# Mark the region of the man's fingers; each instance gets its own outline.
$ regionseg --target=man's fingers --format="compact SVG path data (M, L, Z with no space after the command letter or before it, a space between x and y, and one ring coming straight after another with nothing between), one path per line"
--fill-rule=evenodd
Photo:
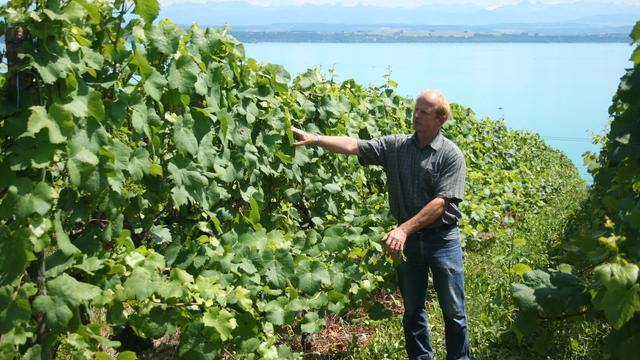
M401 254L402 252L402 247L399 245L395 244L390 246L385 246L385 253L392 256L396 256Z
M306 134L304 131L294 127L292 127L292 132L296 138L304 139Z
M292 132L296 141L291 145L295 146L299 146L306 145L310 143L310 140L308 134L304 131L300 129L293 127L291 127Z
M384 253L389 254L392 252L391 246L391 242L390 233L386 233L383 238L384 246Z
M387 233L384 238L385 240L385 253L389 255L394 256L398 251L398 239L395 238L392 234L393 233Z
M389 246L391 246L391 244L397 239L392 235L391 231L390 233L387 233L384 238L385 243Z
M294 127L291 127L291 130L294 136L294 137L298 138L301 137L302 133L303 132L299 129Z
M403 251L404 243L401 236L396 236L395 231L391 231L383 236L384 251L387 255L394 256L401 256Z

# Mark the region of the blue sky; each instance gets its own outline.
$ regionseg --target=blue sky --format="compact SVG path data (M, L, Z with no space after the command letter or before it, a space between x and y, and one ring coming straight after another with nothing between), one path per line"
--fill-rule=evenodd
M219 2L242 1L256 5L267 6L290 5L321 5L346 5L350 6L357 5L365 5L387 7L416 7L425 5L440 4L461 4L478 6L489 9L521 2L521 0L160 0L160 3L166 5L171 4L188 2L193 3ZM600 3L612 3L632 5L637 5L639 0L587 0L583 2ZM549 4L574 3L580 1L574 0L537 0L530 2Z

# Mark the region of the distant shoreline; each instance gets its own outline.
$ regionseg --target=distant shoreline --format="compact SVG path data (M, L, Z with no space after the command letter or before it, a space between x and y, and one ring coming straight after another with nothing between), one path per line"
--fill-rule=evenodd
M361 33L323 33L303 31L269 32L251 31L233 31L229 33L243 43L630 43L629 35L617 34L577 35L541 35L519 34L466 34L444 35L412 35Z

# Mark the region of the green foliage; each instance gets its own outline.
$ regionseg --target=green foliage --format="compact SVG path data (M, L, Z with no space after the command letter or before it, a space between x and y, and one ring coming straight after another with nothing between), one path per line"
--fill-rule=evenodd
M44 357L60 344L83 357L104 358L106 350L122 346L106 337L130 327L141 338L154 339L181 329L179 355L186 358L215 358L225 350L247 358L272 359L297 356L276 341L281 326L293 326L300 335L321 331L326 314L371 304L371 290L388 285L391 264L384 259L379 239L392 222L387 212L384 172L379 168L361 168L355 158L329 154L318 148L292 148L291 124L316 132L369 138L392 133L408 133L413 103L395 94L392 80L381 86L363 87L351 80L338 84L312 69L292 79L284 68L245 57L242 45L221 29L202 29L195 25L185 31L167 19L152 23L159 13L157 0L100 2L54 1L11 1L0 8L3 26L27 28L33 38L20 46L20 64L1 75L0 170L0 303L1 357ZM511 223L520 213L544 206L545 199L566 184L566 170L574 182L578 175L566 157L545 145L536 135L508 131L504 124L475 119L471 111L458 106L445 132L468 154L469 180L463 232L469 244L480 245L480 235ZM20 102L6 84L9 77L32 74L31 86L21 90ZM45 259L44 287L38 288L38 256ZM119 357L132 358L135 354L123 351Z
M520 304L520 319L517 331L535 331L538 316L551 318L589 313L603 316L612 328L607 340L606 355L616 359L630 358L630 344L638 342L637 329L640 323L640 286L638 282L638 265L640 261L640 57L640 21L630 35L636 47L631 57L633 65L622 78L609 111L612 119L610 131L603 140L603 148L599 155L586 154L585 158L594 177L590 198L584 206L584 214L579 217L565 248L567 256L572 259L580 278L572 275L570 283L560 284L515 284L513 294ZM551 302L532 296L532 292L555 292ZM561 273L554 272L549 274L537 270L526 275L539 274L552 277ZM580 299L577 303L568 299Z
M547 201L559 192L580 182L576 169L563 153L546 145L539 135L526 132L509 130L502 121L493 121L489 119L476 119L471 110L453 105L454 120L445 124L445 133L463 149L467 163L467 171L466 194L463 211L466 215L461 224L462 235L467 237L469 248L474 249L483 246L481 234L491 234L501 227L512 225L516 219L527 213L532 213L545 206Z

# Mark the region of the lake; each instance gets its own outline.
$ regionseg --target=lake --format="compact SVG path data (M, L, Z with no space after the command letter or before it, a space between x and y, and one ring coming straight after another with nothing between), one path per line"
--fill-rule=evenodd
M321 66L323 72L334 67L334 77L341 81L352 78L363 84L384 82L384 74L390 71L392 80L398 81L398 94L414 97L423 89L432 87L441 89L451 101L472 108L478 116L487 116L494 119L503 118L510 128L527 130L539 133L548 144L565 152L577 166L582 176L590 183L591 178L582 162L582 155L586 150L599 151L598 147L591 142L591 132L603 134L609 121L608 110L621 77L632 64L629 60L633 47L623 43L379 43L245 43L246 55L262 62L281 64L294 76L314 66Z

